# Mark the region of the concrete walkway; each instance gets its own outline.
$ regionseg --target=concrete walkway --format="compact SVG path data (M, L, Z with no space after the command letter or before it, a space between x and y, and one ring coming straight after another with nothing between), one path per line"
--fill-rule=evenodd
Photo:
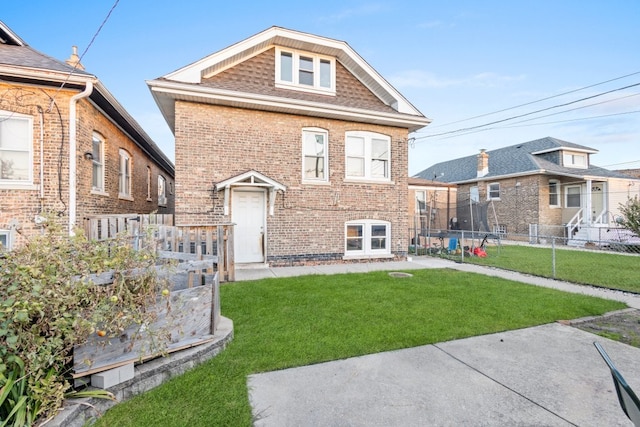
M554 323L547 325L447 342L250 376L248 385L256 426L572 426L632 426L619 406L609 371L594 347L593 340L601 342L631 386L640 391L640 349L599 337L570 326ZM331 274L380 270L406 270L422 268L450 268L489 275L562 290L623 301L632 307L640 308L640 298L631 294L594 288L434 258L417 258L408 262L400 262L308 267L293 267L235 271L238 281L269 277L283 277L306 274Z

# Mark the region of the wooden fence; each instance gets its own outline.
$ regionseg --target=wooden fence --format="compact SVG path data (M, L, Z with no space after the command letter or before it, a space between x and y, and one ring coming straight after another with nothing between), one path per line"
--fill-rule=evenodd
M173 215L153 214L146 215L130 214L106 215L86 217L84 225L85 232L88 238L94 240L104 240L112 238L119 234L125 233L131 237L131 244L136 248L141 247L148 236L148 230L152 231L151 235L156 241L160 257L184 260L213 260L221 281L235 281L234 242L234 228L232 223L204 225L173 225Z
M174 224L174 218L172 214L114 214L112 215L102 215L88 216L84 218L84 226L85 234L89 239L96 240L105 240L116 236L125 232L134 237L143 235L150 226L168 225L170 226Z
M218 273L213 273L213 260L179 262L178 267L156 266L158 278L170 282L171 291L168 296L158 296L156 304L146 308L150 313L154 313L156 320L144 329L134 323L117 337L102 337L92 334L86 343L73 349L73 377L78 378L129 364L139 362L165 354L204 344L214 339L214 335L220 321L220 302ZM114 279L114 272L106 272L99 275L93 275L85 279L97 285L110 286ZM129 271L128 275L135 276L137 271ZM194 276L202 280L192 280Z

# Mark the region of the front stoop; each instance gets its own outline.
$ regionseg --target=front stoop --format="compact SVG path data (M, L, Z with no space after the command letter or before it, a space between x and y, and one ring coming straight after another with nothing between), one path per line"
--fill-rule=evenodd
M47 427L84 427L87 422L97 418L108 409L117 404L156 387L167 381L171 378L181 374L214 357L222 351L233 338L233 321L222 316L213 340L205 344L180 351L146 362L135 367L134 378L107 389L116 396L118 403L105 399L68 399L57 416L47 423Z

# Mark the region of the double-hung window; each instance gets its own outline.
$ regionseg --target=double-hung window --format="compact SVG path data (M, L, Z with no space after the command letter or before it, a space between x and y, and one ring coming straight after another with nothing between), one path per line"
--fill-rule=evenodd
M167 202L166 191L166 180L162 175L158 175L158 205L161 206L166 206Z
M33 184L32 147L32 118L12 112L0 111L0 184L13 185Z
M581 186L566 186L566 197L565 204L567 208L577 208L581 207Z
M556 180L550 180L548 185L549 191L549 206L552 207L559 207L560 205L560 196L559 192L560 186L559 182Z
M312 128L303 129L302 135L303 143L303 181L324 182L328 182L328 134L327 130Z
M385 221L369 220L356 220L345 223L345 248L346 256L357 256L362 255L366 256L373 255L381 255L390 254L390 223Z
M126 151L120 148L119 153L119 197L124 198L132 198L131 187L131 155Z
M92 138L92 190L98 192L104 192L105 188L104 181L104 138L98 133L94 132Z
M315 92L327 94L335 94L335 59L307 52L276 48L276 69L275 71L277 87Z
M487 200L500 200L500 183L491 183L487 185Z
M346 133L345 150L346 157L345 159L346 179L356 179L386 181L390 181L391 161L390 148L391 150L391 142L389 137L384 135L370 132L363 132L354 131Z

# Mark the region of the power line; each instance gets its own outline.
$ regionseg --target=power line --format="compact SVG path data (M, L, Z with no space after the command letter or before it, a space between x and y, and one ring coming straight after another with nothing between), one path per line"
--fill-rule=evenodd
M68 82L71 77L75 72L78 66L94 42L104 26L109 19L112 13L117 6L120 0L116 0L112 6L104 19L96 31L85 49L80 56L78 61L74 65L72 70L68 74L65 80L57 90L52 98L51 102L50 111L52 107L56 96L64 87Z
M473 130L512 120L545 111L573 104L605 95L611 93L627 89L638 86L640 86L640 82L630 85L597 94L561 104L559 104L541 109L526 113L498 120L480 125L468 127L440 133L416 137L415 140L429 138L463 132L467 132Z
M525 103L499 110L488 113L486 113L468 118L455 121L439 125L430 126L431 129L446 126L484 117L518 108L530 105L562 96L581 91L587 89L591 88L639 74L640 74L640 70L632 73L583 87L569 91L547 97L537 100Z

